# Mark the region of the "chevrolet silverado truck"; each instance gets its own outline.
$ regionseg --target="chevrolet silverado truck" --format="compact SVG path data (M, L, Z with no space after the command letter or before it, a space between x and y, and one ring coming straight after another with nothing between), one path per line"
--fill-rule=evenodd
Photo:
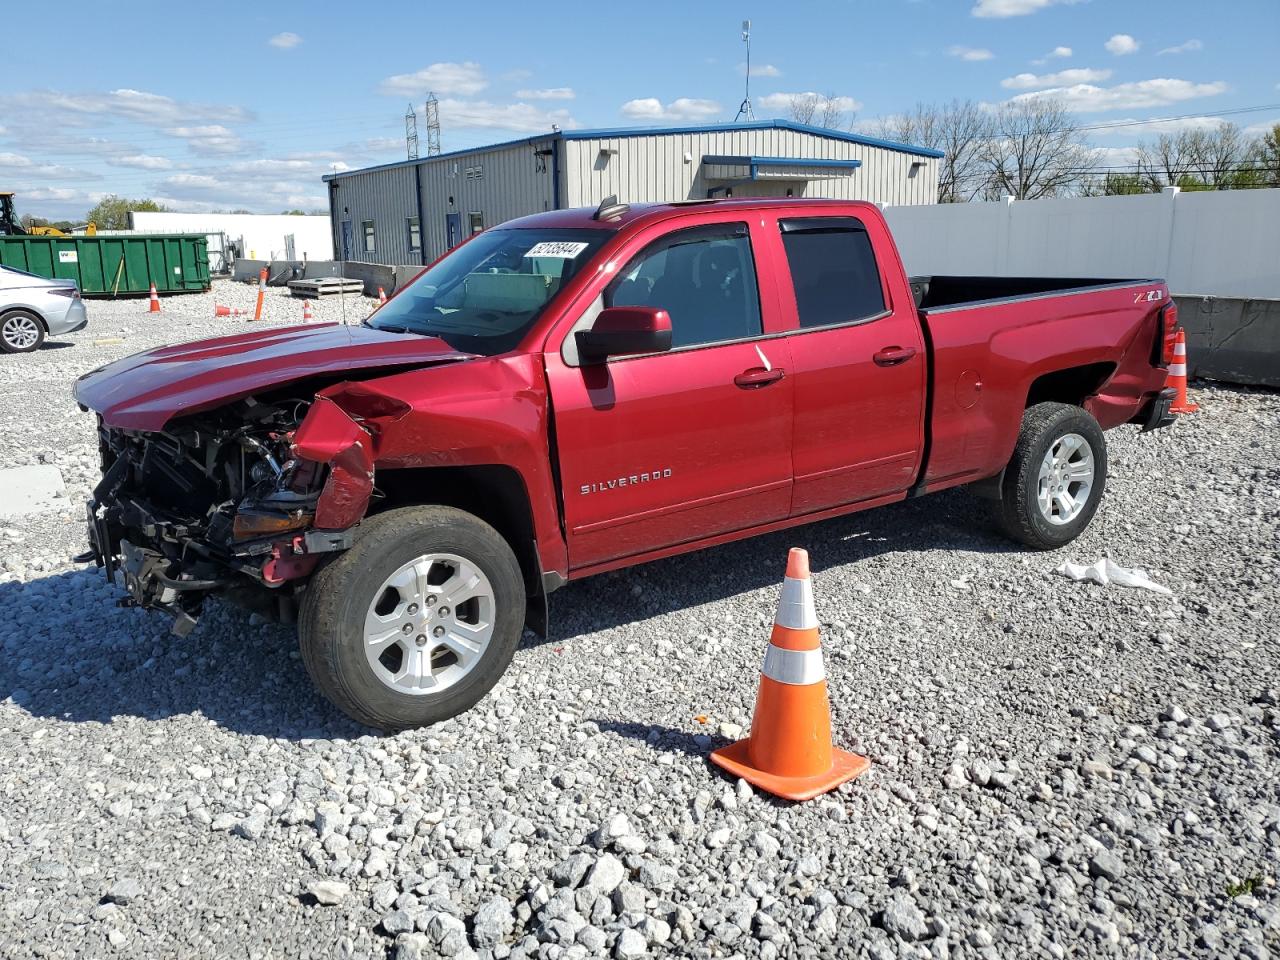
M548 594L570 580L963 485L990 501L1005 532L1033 549L1057 548L1078 536L1099 508L1108 471L1103 430L1129 423L1148 429L1169 425L1172 391L1164 389L1177 326L1176 310L1160 280L907 277L884 219L873 204L846 201L751 199L627 206L610 197L600 208L539 213L481 233L435 262L360 325L318 324L268 329L143 352L88 373L74 387L79 405L96 413L103 473L88 505L89 554L130 594L123 602L168 611L179 634L193 627L204 599L215 594L297 626L303 661L319 690L357 721L390 731L436 722L474 706L508 667L525 627L546 633Z

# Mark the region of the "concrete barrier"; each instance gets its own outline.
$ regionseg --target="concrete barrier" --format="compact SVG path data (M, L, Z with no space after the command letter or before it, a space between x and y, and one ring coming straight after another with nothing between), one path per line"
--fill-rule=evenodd
M1227 298L1204 296L1175 295L1181 325L1187 330L1189 376L1247 385L1280 388L1280 300Z
M420 265L407 265L393 266L355 261L300 261L239 259L234 264L232 280L256 283L261 269L268 268L268 286L282 286L294 279L311 279L319 277L338 276L361 280L364 285L363 293L367 296L376 297L380 286L389 295L409 282L425 269Z

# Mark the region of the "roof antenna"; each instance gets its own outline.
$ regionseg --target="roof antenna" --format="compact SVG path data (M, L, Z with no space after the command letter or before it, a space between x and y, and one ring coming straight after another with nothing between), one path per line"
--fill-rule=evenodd
M591 218L598 221L615 220L626 214L630 208L628 204L619 202L618 197L614 194L603 199Z
M745 117L746 122L753 122L755 118L750 97L750 85L751 67L750 62L751 40L751 21L747 19L742 21L741 35L747 51L746 56L745 95L734 122L741 121Z

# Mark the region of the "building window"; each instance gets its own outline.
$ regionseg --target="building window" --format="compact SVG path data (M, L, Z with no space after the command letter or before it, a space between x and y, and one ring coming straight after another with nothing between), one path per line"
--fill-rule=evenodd
M406 219L409 248L412 251L419 251L421 247L420 222L418 217L410 217Z
M364 244L364 251L370 253L375 252L375 224L373 220L362 221L362 229Z
M484 175L483 164L476 164L465 168L465 177L469 180L482 180Z
M484 230L484 225L483 214L480 212L469 212L469 219L470 233L477 234Z

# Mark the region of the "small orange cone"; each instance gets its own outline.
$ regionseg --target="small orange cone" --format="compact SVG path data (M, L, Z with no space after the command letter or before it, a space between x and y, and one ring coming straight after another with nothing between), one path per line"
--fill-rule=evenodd
M795 547L789 553L782 594L765 658L749 737L713 752L710 758L717 766L769 793L790 800L803 801L825 793L868 770L870 762L867 758L834 748L831 737L829 704L817 621L809 574L808 553Z
M311 322L313 319L311 306L309 300L304 300L302 318L303 322Z
M384 304L388 301L383 287L379 286L378 290L378 294L379 304Z
M214 304L214 317L240 316L245 315L247 311L223 305Z
M157 313L161 312L160 302L155 284L151 282L150 289L150 298L149 313Z
M1166 386L1175 388L1177 392L1175 400L1169 410L1176 414L1187 414L1199 411L1198 405L1190 401L1187 390L1187 373L1185 331L1179 328L1176 336L1173 360L1170 364Z

